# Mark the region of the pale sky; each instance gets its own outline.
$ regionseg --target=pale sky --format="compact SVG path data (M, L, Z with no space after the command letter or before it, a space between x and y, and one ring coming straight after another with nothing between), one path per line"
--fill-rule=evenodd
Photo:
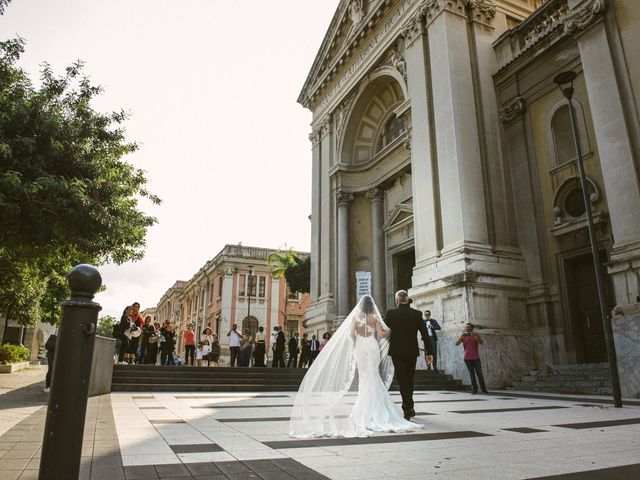
M148 232L146 255L141 262L99 268L108 290L96 296L105 313L119 318L124 306L138 300L143 308L155 306L160 297L178 279L187 280L227 243L276 248L285 245L308 252L310 244L310 188L311 156L309 139L311 113L295 102L336 8L337 0L13 0L0 18L0 39L22 36L28 43L20 65L36 80L41 62L47 60L58 73L78 58L86 62L85 72L106 90L94 106L101 111L125 109L133 113L126 125L128 139L140 142L140 149L126 160L147 172L148 188L164 200L160 207L142 203L143 210L157 218L159 223Z

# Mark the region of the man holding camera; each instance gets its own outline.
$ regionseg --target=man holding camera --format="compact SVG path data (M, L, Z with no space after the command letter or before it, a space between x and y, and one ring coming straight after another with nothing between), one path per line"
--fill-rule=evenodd
M456 346L463 344L464 354L464 360L470 375L472 386L472 393L475 394L478 392L478 385L476 381L476 374L482 393L489 393L486 388L480 361L479 350L479 345L483 345L483 341L479 334L473 332L474 326L472 323L467 323L462 334L456 342Z

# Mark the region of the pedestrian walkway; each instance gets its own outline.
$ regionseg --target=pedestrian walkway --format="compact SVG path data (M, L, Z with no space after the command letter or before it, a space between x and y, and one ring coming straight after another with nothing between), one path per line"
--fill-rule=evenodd
M489 395L436 391L416 393L417 422L425 426L421 432L406 434L379 434L365 438L328 438L304 440L291 439L287 433L289 416L294 394L286 392L220 394L216 393L139 393L119 392L90 399L86 421L81 472L81 478L98 480L179 478L229 480L253 479L274 480L302 479L307 480L396 479L401 480L474 478L490 480L532 478L575 480L583 478L640 479L640 406L634 405L619 410L607 405L560 397L530 398L503 395L499 392ZM0 436L0 480L36 479L45 409L41 407ZM399 394L393 393L394 400L399 403Z

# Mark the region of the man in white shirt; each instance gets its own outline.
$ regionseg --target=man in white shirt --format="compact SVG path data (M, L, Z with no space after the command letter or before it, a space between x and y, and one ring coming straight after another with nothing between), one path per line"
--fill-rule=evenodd
M229 338L230 360L230 366L234 368L236 360L239 360L240 347L241 335L237 330L237 324L234 323L231 329L227 335Z

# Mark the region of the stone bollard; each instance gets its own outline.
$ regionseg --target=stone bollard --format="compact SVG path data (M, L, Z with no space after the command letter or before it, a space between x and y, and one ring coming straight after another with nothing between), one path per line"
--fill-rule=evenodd
M44 434L39 474L39 480L69 480L78 479L81 459L85 418L98 312L102 309L99 305L91 300L102 284L102 279L96 267L81 264L73 268L66 277L71 291L71 299L63 302L60 326L56 344L52 378Z

